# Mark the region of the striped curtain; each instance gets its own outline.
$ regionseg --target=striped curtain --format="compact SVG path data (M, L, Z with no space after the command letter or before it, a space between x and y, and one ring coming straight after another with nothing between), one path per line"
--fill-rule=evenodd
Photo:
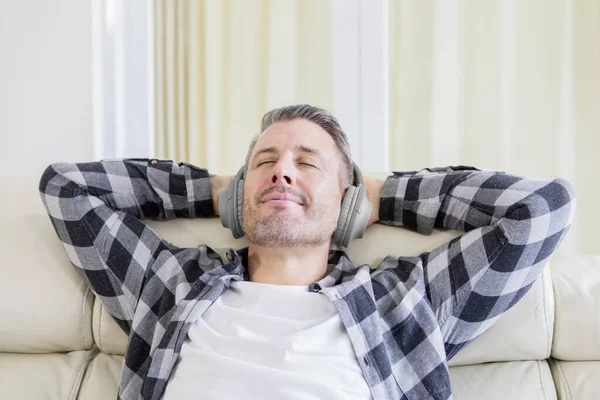
M388 13L389 125L388 147L389 169L412 170L430 166L465 164L539 178L564 177L573 183L579 199L575 224L561 249L569 252L600 253L597 231L600 224L596 202L600 195L600 163L597 156L600 144L600 3L595 0L494 0L490 1L468 0L351 0L356 1L386 1ZM214 173L233 174L242 165L250 138L258 133L260 116L273 107L304 102L334 110L333 10L345 0L155 0L156 146L159 156L206 166Z
M235 173L243 163L249 142L260 131L260 119L265 112L279 106L303 102L332 108L331 6L329 1L313 0L155 0L156 149L159 156L175 160L184 160L224 174Z

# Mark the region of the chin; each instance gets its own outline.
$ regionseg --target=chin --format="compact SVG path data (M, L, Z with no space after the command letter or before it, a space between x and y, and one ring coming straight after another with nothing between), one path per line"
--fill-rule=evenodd
M290 248L295 247L315 246L324 244L331 239L331 235L327 235L322 226L306 226L306 219L290 218L284 218L280 215L276 214L259 220L252 224L246 234L250 242L264 247L279 248L286 247Z

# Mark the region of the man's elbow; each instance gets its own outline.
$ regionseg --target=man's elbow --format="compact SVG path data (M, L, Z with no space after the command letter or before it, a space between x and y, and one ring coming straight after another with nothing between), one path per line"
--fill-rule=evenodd
M550 216L551 227L553 231L557 232L563 230L567 230L573 222L576 208L576 195L573 186L567 181L563 179L555 179L549 183L546 187L542 189L542 193L541 198L544 203L542 206L546 208Z
M501 224L510 243L514 245L532 245L543 242L550 238L560 242L568 230L573 221L576 203L575 193L570 183L562 179L555 179L535 191L512 207Z
M60 190L64 196L70 188L73 191L81 187L83 182L78 182L76 181L84 178L79 174L74 173L79 171L76 164L70 163L51 163L41 175L38 187L40 194L51 194L55 196L59 195ZM81 177L80 179L76 179L77 175Z
M38 188L40 193L46 193L50 184L52 180L57 174L57 172L54 167L55 164L50 164L45 170L42 174L40 179Z

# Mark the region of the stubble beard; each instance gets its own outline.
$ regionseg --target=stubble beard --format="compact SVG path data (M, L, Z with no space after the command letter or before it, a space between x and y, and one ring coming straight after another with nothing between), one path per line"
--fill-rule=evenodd
M263 247L274 248L313 247L322 245L331 239L338 217L333 217L334 211L324 204L314 205L302 216L292 216L285 212L275 212L266 216L262 216L257 206L258 202L244 201L244 230L250 242Z

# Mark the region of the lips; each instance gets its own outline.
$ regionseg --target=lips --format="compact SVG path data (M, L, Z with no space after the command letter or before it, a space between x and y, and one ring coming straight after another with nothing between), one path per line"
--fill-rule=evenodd
M299 205L303 205L303 202L297 197L288 193L272 193L265 196L261 199L261 202L264 203L271 201L274 203L278 203L291 202L295 203Z

